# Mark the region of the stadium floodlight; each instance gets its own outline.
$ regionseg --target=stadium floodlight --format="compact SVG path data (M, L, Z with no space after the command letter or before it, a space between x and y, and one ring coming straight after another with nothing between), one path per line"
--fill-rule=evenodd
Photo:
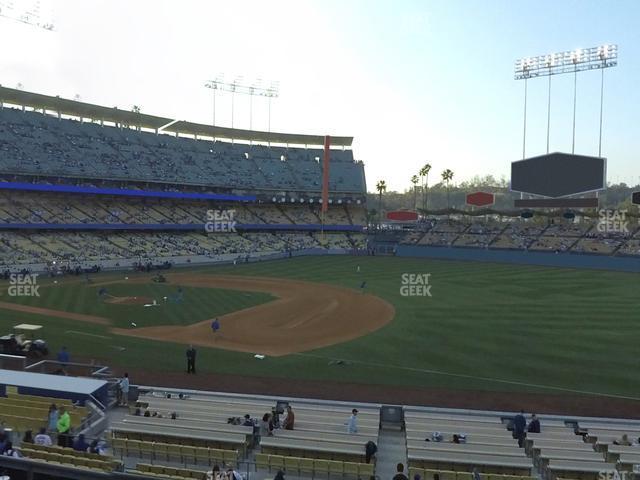
M551 76L569 73L574 73L573 125L572 138L572 154L575 153L575 136L577 93L577 72L601 69L600 120L598 155L601 158L602 150L602 131L604 84L604 69L617 66L618 56L618 46L614 44L605 44L600 46L583 49L578 48L574 50L521 58L515 61L514 80L524 80L524 117L523 140L523 160L526 156L527 110L527 79L549 76L548 87L547 136L547 155L549 151L549 146L551 111Z
M262 86L262 79L258 79L254 82L245 82L241 76L237 77L231 82L224 82L224 75L218 75L215 80L210 80L205 83L205 87L213 90L213 104L214 108L213 121L215 127L215 94L217 90L232 93L232 105L231 126L233 129L234 123L234 99L236 93L250 96L250 129L252 129L252 114L253 96L266 97L269 103L269 126L268 131L270 131L271 109L271 98L279 98L279 82L271 82L270 86L266 88Z
M16 2L9 0L0 0L0 17L4 18L43 29L47 31L54 31L55 27L51 20L42 20L40 0L35 0ZM51 12L47 12L47 17L51 18Z
M543 76L548 76L579 71L609 68L617 65L618 53L618 46L614 44L606 44L601 46L584 49L579 49L530 57L527 57L516 60L514 71L514 79L520 80Z

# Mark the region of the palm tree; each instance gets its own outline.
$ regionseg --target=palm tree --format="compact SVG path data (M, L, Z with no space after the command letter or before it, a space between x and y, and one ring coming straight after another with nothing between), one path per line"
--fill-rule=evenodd
M445 169L441 174L441 176L444 182L446 182L447 196L447 208L448 210L450 206L449 202L450 195L450 180L453 178L454 174L450 169Z
M419 182L419 179L417 175L413 175L410 180L411 182L414 186L413 188L414 192L414 209L417 209L417 186Z
M427 207L427 197L428 179L428 175L431 169L431 165L427 163L420 169L419 174L423 179L422 192L423 196L422 201L422 207L425 211Z
M383 180L379 180L376 185L376 190L378 191L379 197L379 207L378 211L379 215L378 216L379 220L378 227L380 229L381 222L382 216L382 195L386 190L386 182Z

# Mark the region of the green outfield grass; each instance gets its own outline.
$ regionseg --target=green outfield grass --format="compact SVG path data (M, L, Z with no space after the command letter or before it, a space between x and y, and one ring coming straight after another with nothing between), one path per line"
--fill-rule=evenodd
M638 308L639 274L483 263L384 257L310 257L244 265L206 268L200 272L290 278L340 285L356 289L366 280L366 292L382 297L396 306L396 316L393 322L374 333L349 342L310 352L260 361L247 354L211 349L199 349L198 365L201 371L268 376L426 387L562 393L576 391L635 397L637 393L637 343L640 332ZM0 310L0 332L8 332L12 325L21 322L35 322L45 324L44 335L54 351L65 343L73 355L110 360L111 364L179 371L184 368L184 346L112 335L105 326ZM110 305L106 314L95 300L95 287L80 284L58 286L39 299L27 301L35 305L112 317L124 306ZM404 273L430 274L432 297L405 297L399 294ZM238 308L268 300L257 295L234 291L239 297L223 308ZM212 317L209 305L188 307L203 311L193 316ZM204 304L209 298L207 292L193 292L193 298ZM346 366L330 366L332 358L348 361ZM191 321L186 313L173 323ZM139 288L167 288L155 284ZM107 338L72 333L78 331ZM94 277L107 280L109 273Z

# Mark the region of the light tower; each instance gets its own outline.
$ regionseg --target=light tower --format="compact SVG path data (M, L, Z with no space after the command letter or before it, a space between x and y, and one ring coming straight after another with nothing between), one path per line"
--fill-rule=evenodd
M261 78L253 82L245 82L242 77L237 77L231 82L224 82L224 75L218 75L216 79L207 81L204 86L213 90L213 124L215 127L216 121L216 91L229 92L232 94L231 128L234 128L234 106L236 93L250 96L249 121L249 129L253 129L253 96L264 97L268 99L268 131L271 131L271 99L279 97L279 82L271 82L269 87L263 87L263 82Z
M602 156L602 134L603 112L604 80L604 69L617 66L618 52L618 45L612 44L585 49L581 49L518 59L515 63L514 76L515 80L524 80L523 160L526 156L526 132L527 110L527 83L530 78L549 76L548 89L547 137L547 155L549 151L549 144L551 111L551 76L573 72L574 79L572 139L572 154L575 154L575 138L577 95L577 73L601 68L601 84L598 157Z

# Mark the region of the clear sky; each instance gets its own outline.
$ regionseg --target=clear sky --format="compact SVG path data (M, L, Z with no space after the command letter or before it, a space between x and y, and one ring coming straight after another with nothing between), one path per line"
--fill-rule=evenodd
M55 23L53 33L0 17L0 83L14 88L20 82L24 89L123 108L141 105L142 112L208 123L212 121L212 93L202 84L222 73L229 80L239 77L280 81L280 97L272 103L272 131L355 136L354 155L365 162L369 191L378 179L385 179L391 189L402 190L409 186L409 179L425 162L433 165L432 183L446 167L455 171L455 182L486 174L508 178L510 162L522 157L523 82L513 80L513 64L517 58L609 43L619 44L619 66L605 72L605 114L603 153L608 159L608 181L638 184L640 173L640 1L512 0L379 0L261 0L210 1L41 0L41 20ZM578 77L578 92L576 153L597 155L600 73L594 70ZM553 78L551 151L571 151L573 79L570 75ZM546 78L529 82L527 155L546 152ZM235 127L249 128L249 99L236 96ZM216 124L231 126L231 104L229 95L217 99ZM254 100L253 128L267 130L267 108L265 99ZM14 0L15 11L35 5L34 0Z

